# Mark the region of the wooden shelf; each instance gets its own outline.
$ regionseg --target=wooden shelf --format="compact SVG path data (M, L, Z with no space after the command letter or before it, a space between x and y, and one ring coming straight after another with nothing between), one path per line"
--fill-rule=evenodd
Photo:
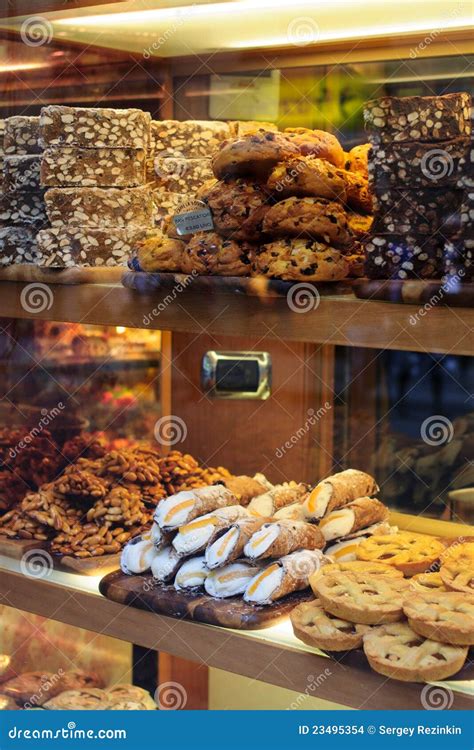
M79 583L59 583L55 581L56 573L45 579L29 578L5 567L1 572L1 602L5 605L140 645L146 648L159 650L206 666L220 669L306 694L310 685L316 682L317 690L312 695L353 708L388 709L408 709L420 706L420 685L389 680L371 670L361 656L350 666L307 651L307 647L278 636L272 628L250 634L166 617L118 604L101 597L92 590L90 578L82 589ZM472 705L472 697L455 692L452 709L466 709ZM69 575L68 580L80 578Z
M157 291L149 295L140 294L117 283L66 285L50 284L51 296L49 309L41 313L28 312L21 305L21 292L27 284L23 282L1 281L0 286L0 317L42 319L103 325L115 325L201 334L205 332L223 335L251 335L261 343L265 338L336 345L474 355L474 308L433 307L413 325L413 317L418 311L418 306L356 299L352 294L322 297L317 309L299 314L289 309L285 298L246 296L231 293L203 294L190 288L175 295L170 302L170 290Z

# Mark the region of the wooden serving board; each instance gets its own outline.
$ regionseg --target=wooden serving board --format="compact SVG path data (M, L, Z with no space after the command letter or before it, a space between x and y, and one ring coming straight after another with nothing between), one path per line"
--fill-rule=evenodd
M30 264L19 264L6 267L0 269L0 281L37 282L49 284L61 284L70 285L90 283L102 284L111 283L120 283L124 271L124 267L77 267L61 269L57 268L43 268Z
M216 599L204 593L190 593L177 591L171 586L158 585L150 575L128 576L119 571L115 571L101 580L99 590L105 597L121 604L135 607L167 616L190 619L202 623L243 630L262 629L275 624L285 618L297 604L314 598L310 590L289 595L280 601L268 606L254 607L244 602L242 598Z
M419 280L378 280L358 279L353 282L353 291L358 298L370 300L379 300L405 304L411 304L421 306L427 304L431 306L444 305L458 307L474 307L474 283L462 283L445 289L442 281L430 280L423 281Z
M24 540L10 539L0 535L0 555L17 560L21 560L27 552L34 550L42 550L47 549L47 542L32 540Z
M116 570L119 565L120 559L120 554L115 554L81 559L66 555L60 557L54 558L54 567L58 569L82 575L91 576L104 575Z
M352 286L355 281L351 279L337 282L316 283L312 282L291 282L263 277L255 277L251 278L243 277L200 276L192 277L188 275L176 273L153 273L129 271L123 274L122 281L124 286L141 294L149 295L159 290L172 290L180 287L210 294L236 294L261 297L286 297L291 289L299 284L304 283L305 288L312 287L321 296L348 295L352 294Z

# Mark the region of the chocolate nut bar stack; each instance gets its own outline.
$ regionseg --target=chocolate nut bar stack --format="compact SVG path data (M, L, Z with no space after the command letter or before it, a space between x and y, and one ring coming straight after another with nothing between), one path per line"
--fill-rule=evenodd
M47 191L45 197L47 213L52 227L38 233L38 245L42 253L41 265L50 267L91 266L120 266L127 262L132 244L152 225L153 208L151 199L146 188L145 163L150 134L150 115L138 109L121 110L49 106L42 109L40 117L40 139L45 148L41 165L41 184Z
M470 112L470 95L462 93L428 97L386 97L368 102L364 111L365 126L372 146L369 158L369 175L375 203L375 217L371 236L365 244L366 254L365 273L371 278L440 278L445 272L444 255L458 256L462 234L461 220L464 195L463 190L471 129ZM448 251L454 240L457 244Z
M40 186L40 171L41 149L39 142L39 117L15 116L4 120L3 155L3 183L0 198L0 265L4 266L14 264L39 262L40 254L36 240L38 230L48 224L44 202L44 192Z
M151 122L151 146L147 161L147 179L154 187L153 196L156 208L155 218L156 224L160 226L162 222L179 211L182 206L189 204L199 187L213 176L211 165L211 159L222 142L230 136L230 129L227 123L219 121L186 121L164 120Z

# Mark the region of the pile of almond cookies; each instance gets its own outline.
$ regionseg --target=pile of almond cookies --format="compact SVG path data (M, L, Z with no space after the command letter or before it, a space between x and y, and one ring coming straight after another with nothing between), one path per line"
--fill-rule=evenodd
M295 635L308 645L334 652L342 652L362 647L372 670L390 678L403 681L421 682L445 679L457 673L464 666L470 646L474 645L474 542L460 538L447 547L445 543L432 537L408 532L401 532L391 535L374 535L363 541L357 548L357 560L325 565L311 577L310 583L316 598L295 608L290 615Z
M372 226L372 199L369 189L367 165L369 144L358 146L346 154L335 136L324 131L301 128L288 129L282 132L262 128L223 142L211 161L214 178L206 182L198 191L194 210L208 212L205 230L186 235L180 234L172 216L164 225L163 232L150 235L138 244L132 266L136 270L182 272L188 274L232 276L261 276L292 281L336 281L351 276L362 275L364 256L361 244Z

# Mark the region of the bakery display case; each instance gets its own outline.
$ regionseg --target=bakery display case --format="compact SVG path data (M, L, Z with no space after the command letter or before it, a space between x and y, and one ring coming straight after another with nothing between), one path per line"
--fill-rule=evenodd
M474 597L473 592L474 432L472 55L469 5L444 2L379 6L369 2L315 9L310 4L239 0L193 3L121 2L13 3L0 19L0 82L4 95L0 103L0 623L0 708L141 710L192 709L387 709L426 708L426 686L439 685L455 710L469 707L473 692Z

